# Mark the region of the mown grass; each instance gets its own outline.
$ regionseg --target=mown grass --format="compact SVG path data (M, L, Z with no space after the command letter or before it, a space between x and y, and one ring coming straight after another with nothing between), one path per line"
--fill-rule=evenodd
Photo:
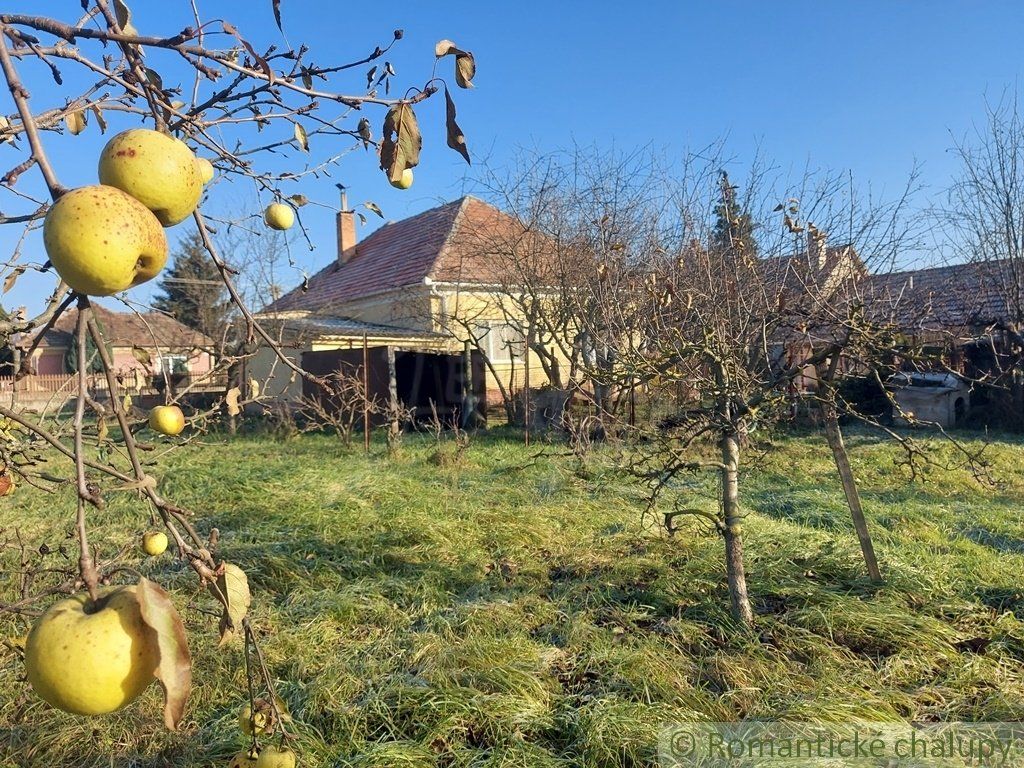
M1017 720L1024 716L1024 544L1022 444L1004 440L990 450L1000 485L984 489L963 472L934 472L925 483L910 483L893 464L896 450L863 434L849 443L887 582L882 588L868 584L827 448L818 436L784 437L743 480L749 578L758 614L756 632L742 633L728 616L720 540L688 522L672 539L641 524L642 494L599 453L582 469L557 446L525 448L513 434L478 436L459 462L438 462L433 440L410 438L397 458L342 451L332 439L311 435L286 444L246 438L191 447L171 457L159 470L167 496L200 512L200 526L221 529L221 555L247 569L254 588L253 622L260 628L269 665L293 713L302 766L653 766L657 734L663 722L768 717L811 719ZM218 766L242 746L235 719L246 695L241 651L215 649L216 620L194 608L212 606L183 566L166 555L138 567L172 589L189 626L196 682L187 720L178 734L162 730L155 687L138 704L107 718L81 719L55 712L28 694L18 654L0 644L0 766ZM17 525L27 539L57 547L72 528L71 500L21 488L1 509L3 526ZM120 493L105 511L93 514L95 539L109 549L134 539L149 520L142 503ZM679 485L692 505L713 507L712 479ZM24 634L25 620L0 615L0 639ZM0 600L11 596L12 553L4 553Z

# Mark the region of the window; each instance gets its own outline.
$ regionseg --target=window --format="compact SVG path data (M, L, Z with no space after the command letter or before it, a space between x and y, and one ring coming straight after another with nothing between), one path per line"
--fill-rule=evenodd
M188 359L186 355L170 354L165 354L158 357L154 373L161 375L179 375L188 373Z
M492 363L507 363L515 359L522 359L525 346L523 333L512 324L498 321L491 321L477 326L475 336L481 349Z

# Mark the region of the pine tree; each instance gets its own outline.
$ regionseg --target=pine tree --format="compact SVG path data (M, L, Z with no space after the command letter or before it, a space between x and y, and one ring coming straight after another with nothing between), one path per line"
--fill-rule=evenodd
M95 374L102 373L104 369L101 357L93 340L91 334L86 334L85 343L85 355L88 362L87 372ZM67 373L74 374L78 372L78 343L73 333L71 342L64 355L64 368ZM96 326L102 338L106 339L106 330L100 320L96 318ZM113 357L113 352L112 346L108 341L105 345L108 356Z
M719 204L715 207L716 220L712 238L715 245L724 251L741 252L749 256L757 256L757 246L755 235L756 226L749 212L745 211L737 199L736 186L731 184L727 172L721 170L720 186L721 194Z
M171 267L165 271L159 285L162 293L154 299L153 305L156 309L166 312L185 325L218 340L229 322L231 306L218 269L206 251L198 234L193 233L180 242Z

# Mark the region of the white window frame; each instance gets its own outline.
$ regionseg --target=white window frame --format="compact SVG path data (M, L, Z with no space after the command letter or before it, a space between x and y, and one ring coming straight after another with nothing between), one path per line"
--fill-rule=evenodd
M525 346L525 338L521 332L514 324L499 320L478 322L475 334L478 344L482 349L491 363L500 364L508 364L518 360L522 360ZM501 337L500 329L507 329L520 336L520 341L509 343Z
M175 363L180 361L186 373L189 373L189 359L188 355L179 353L158 354L154 373L158 375L175 375Z

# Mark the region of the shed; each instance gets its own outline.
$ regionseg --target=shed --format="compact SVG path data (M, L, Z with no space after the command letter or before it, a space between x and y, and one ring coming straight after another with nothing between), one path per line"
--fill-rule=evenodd
M337 349L303 352L301 359L303 369L319 377L340 373L365 382L367 399L384 405L394 403L411 414L414 423L426 423L436 413L443 424L465 427L485 425L486 419L485 387L486 383L483 356L476 350L461 354L405 349L389 345L368 347L364 349ZM303 379L303 397L330 400L333 396L316 382ZM378 427L388 421L388 414L379 412L371 414L371 424ZM334 407L345 407L340 403L334 403Z

